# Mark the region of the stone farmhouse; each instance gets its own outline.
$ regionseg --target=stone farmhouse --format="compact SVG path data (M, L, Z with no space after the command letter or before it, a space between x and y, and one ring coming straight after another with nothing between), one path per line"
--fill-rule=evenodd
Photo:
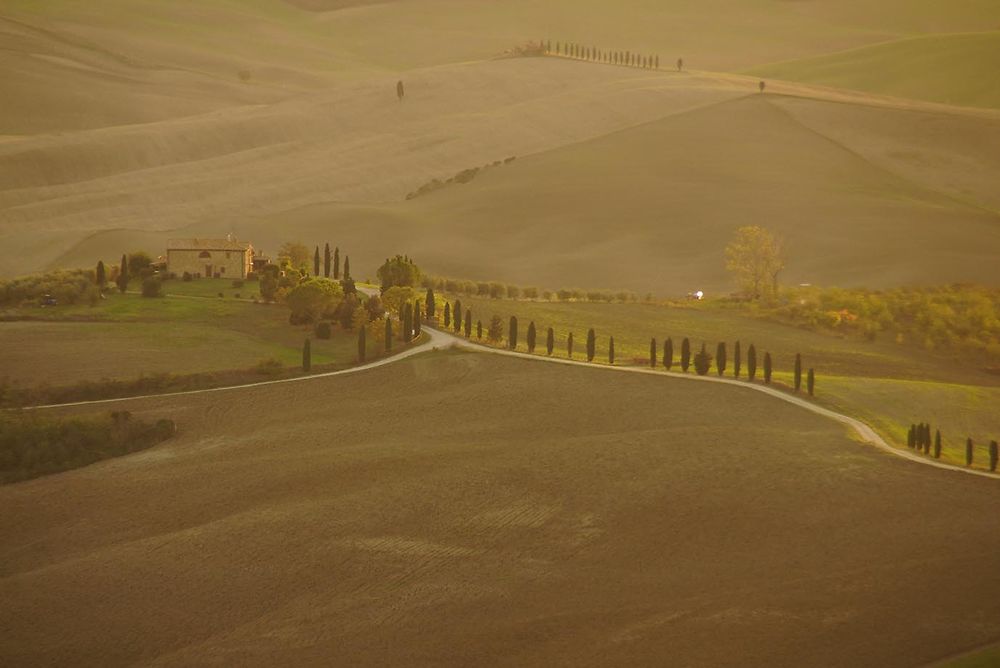
M224 239L172 239L167 241L167 271L179 276L186 272L194 276L212 278L233 278L245 279L254 267L254 250L251 243L237 240L230 235Z

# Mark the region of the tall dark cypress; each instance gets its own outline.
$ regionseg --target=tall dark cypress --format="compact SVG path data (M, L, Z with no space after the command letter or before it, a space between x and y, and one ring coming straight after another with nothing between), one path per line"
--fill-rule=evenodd
M591 328L588 332L587 343L587 356L588 362L592 362L595 356L596 352L596 335L594 329Z
M451 323L451 315L450 304L446 300L444 311L444 327L446 328L450 327Z
M302 354L302 367L303 371L308 372L311 370L311 340L307 337L304 342Z
M973 446L974 448L973 440L969 437L966 442L966 462L967 466L971 466L973 462Z
M392 326L392 322L391 318L387 317L385 319L385 334L384 339L385 352L391 352L392 348L393 333Z
M794 388L796 392L800 391L802 379L802 363L801 356L798 352L796 355L794 367Z
M534 353L535 348L536 344L536 329L535 325L533 321L530 321L528 329L526 335L526 343L529 353Z
M764 380L765 384L771 384L772 368L772 361L771 356L769 352L765 352L763 362L763 366Z
M757 368L757 358L755 346L751 344L748 349L747 354L747 376L749 381L754 381L755 379Z
M481 340L482 338L482 324L481 320L477 320L477 339Z
M329 278L331 271L331 252L328 241L327 243L325 243L323 259L323 270L325 278Z
M614 366L615 356L614 339L612 335L609 339L609 364Z
M573 355L573 332L569 332L567 339L567 354L568 358L572 359Z
M436 307L435 296L432 288L428 287L426 292L425 305L426 315L429 320L435 318Z
M680 362L683 373L687 373L690 366L691 358L691 352L689 339L686 336L682 341Z
M924 445L924 453L929 455L932 444L931 426L929 424L925 424Z
M422 324L422 319L419 300L415 300L413 307L413 326L414 338L418 338L421 334Z
M742 364L742 355L741 344L739 340L737 340L734 347L734 357L733 361L734 371L734 378L739 378L740 376Z
M553 354L555 341L554 336L554 332L553 328L549 327L547 331L546 343L547 355L551 356Z
M467 339L471 338L472 326L472 320L471 309L466 309L465 313L464 330L465 335Z
M360 327L358 335L358 361L363 364L366 360L366 327Z
M672 338L668 337L665 341L663 347L663 365L669 372L672 368L674 359Z
M454 329L455 333L459 333L461 329L462 325L462 306L460 300L456 300L452 313L452 318L454 325Z
M935 436L934 447L934 458L940 458L941 451L942 445L942 439L940 430L936 430Z
M724 375L727 365L727 351L725 342L720 342L717 346L716 362L717 372L720 377Z
M1000 458L1000 451L998 451L998 442L992 439L989 445L990 469L991 472L995 472L997 468L998 462L998 458Z
M809 368L807 375L807 389L809 396L814 396L815 382L815 376L813 368ZM929 436L926 440L925 447L929 447Z
M103 260L99 260L96 267L95 274L95 281L98 287L103 289L106 283L106 270L104 265Z
M343 280L350 280L351 278L350 271L350 267L349 256L345 256L344 266L343 271Z
M121 261L119 275L117 281L117 285L119 289L120 293L124 294L126 292L128 284L128 265L127 256L123 253ZM211 279L211 276L206 277Z
M915 424L911 424L908 432L907 439L907 447L912 449L916 447L917 439L916 435L917 431Z
M334 249L333 271L335 280L340 280L340 260L339 247Z
M320 272L320 254L318 244L315 248L313 262L313 272L314 276L318 277Z
M516 349L518 340L518 322L516 316L510 316L509 322L508 343L509 349L514 350Z
M657 341L655 337L652 337L650 343L650 367L655 369L656 367L658 358L657 357Z
M410 303L406 302L403 307L402 318L402 338L405 343L409 343L412 338L412 307Z

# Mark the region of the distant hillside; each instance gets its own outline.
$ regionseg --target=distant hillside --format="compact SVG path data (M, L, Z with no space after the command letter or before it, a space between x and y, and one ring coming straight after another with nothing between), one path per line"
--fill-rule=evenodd
M757 76L853 89L869 92L958 105L1000 108L1000 86L996 83L1000 66L1000 32L990 32L928 36L900 40L827 55L751 68L750 73Z

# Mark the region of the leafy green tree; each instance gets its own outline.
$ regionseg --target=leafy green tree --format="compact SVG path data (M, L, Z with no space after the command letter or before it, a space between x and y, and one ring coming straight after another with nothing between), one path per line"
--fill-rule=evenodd
M744 226L737 230L735 238L726 248L726 265L746 295L755 300L759 299L763 296L773 296L777 294L778 276L785 266L782 240L767 230L758 226Z
M510 316L508 334L508 346L511 350L515 350L517 346L518 336L518 322L516 316Z
M747 375L749 381L753 382L755 379L757 368L757 356L754 344L751 344L748 349L747 354Z
M333 267L334 279L339 281L340 277L340 261L339 246L334 251Z
M615 358L614 339L612 335L609 339L609 347L608 351L609 357L609 364L614 365Z
M809 396L814 396L815 382L815 376L813 368L809 368L807 374L807 389ZM930 442L928 437L925 443L925 451L929 446Z
M652 337L650 343L650 367L655 369L657 365L658 358L657 345L656 337Z
M465 321L464 332L467 339L471 338L472 326L472 320L471 309L466 309L465 314Z
M734 365L734 378L739 378L740 376L742 364L742 355L741 344L739 340L737 340L734 347L734 357L733 361Z
M302 354L302 367L303 371L308 372L311 370L311 340L307 337L304 342Z
M428 286L425 301L425 307L428 320L435 318L436 307L435 298L433 288L429 287Z
M941 451L942 445L942 439L940 430L936 430L935 436L934 449L934 458L940 458Z
M310 255L307 248L304 244L297 242L286 242L279 248L278 253L279 265L286 264L297 270L308 265Z
M500 317L494 314L491 319L487 334L487 340L492 343L498 343L502 340L503 334L503 323Z
M387 316L385 319L385 327L384 340L385 352L391 352L392 348L393 331L392 328L392 318Z
M450 304L446 300L444 311L444 327L446 328L450 327L451 323L451 315Z
M366 327L361 327L358 331L358 362L363 364L366 360Z
M376 272L383 291L393 286L414 287L421 285L422 273L415 263L407 256L397 254L394 258L386 259Z
M596 335L594 329L591 328L588 332L586 348L588 362L592 362L596 353Z
M998 458L1000 458L1000 452L998 452L998 442L992 439L989 445L990 469L991 472L995 472L997 468L998 462Z
M122 256L119 274L117 280L117 286L119 289L120 293L124 294L127 290L129 274L129 270L127 257L124 253Z
M128 273L130 278L144 278L147 274L146 270L152 265L152 259L148 253L142 251L138 251L128 254Z
M332 261L330 246L329 248L329 243L325 243L323 259L323 273L325 278L329 278L331 271L331 259Z
M720 377L724 375L727 364L727 351L725 342L720 342L717 346L716 365L718 374Z
M696 373L700 376L706 376L711 368L712 356L707 352L705 343L703 343L700 352L695 355L694 360L694 365Z
M290 321L294 324L301 324L314 323L323 313L332 312L344 297L342 288L337 282L322 278L311 278L294 287L286 296L286 302L291 310Z
M533 354L536 344L536 330L535 325L533 321L530 321L526 336L526 341L528 352Z
M680 362L683 373L687 373L691 362L691 352L689 339L686 336L682 341Z
M672 368L674 360L672 337L668 337L665 341L663 347L663 365L669 372Z
M320 254L318 244L315 248L313 259L313 273L314 277L318 277L320 272Z
M99 260L96 267L95 276L95 280L96 284L99 288L103 289L106 284L107 279L105 266L102 260Z
M802 364L801 355L797 353L796 355L794 367L794 388L796 392L800 391L802 380Z
M553 354L555 341L554 336L554 332L553 328L549 327L547 331L546 343L547 355L551 356Z
M973 462L973 446L974 448L973 440L969 437L966 442L966 465L971 466Z
M765 352L763 362L764 380L765 384L771 384L772 368L772 361L771 356L769 352Z
M408 302L403 306L402 321L402 337L404 342L407 343L411 342L413 329L412 322L412 317L413 317L411 304Z

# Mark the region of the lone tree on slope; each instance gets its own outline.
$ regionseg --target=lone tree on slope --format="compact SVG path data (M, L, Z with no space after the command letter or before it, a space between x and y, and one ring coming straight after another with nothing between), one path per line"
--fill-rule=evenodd
M726 371L727 363L727 351L725 342L720 342L717 347L716 364L718 376L722 377Z
M757 368L757 359L756 350L754 344L751 344L748 349L747 354L747 375L749 381L753 382L755 379Z
M691 352L689 339L686 337L682 340L680 362L683 373L687 373L691 362Z
M518 334L518 322L516 316L510 316L509 322L508 341L509 350L515 350L517 346Z
M668 337L665 341L663 347L663 365L669 372L672 368L673 364L673 345L672 338Z
M785 266L784 245L781 238L758 226L745 226L738 229L733 239L725 248L726 266L744 293L753 300L776 296L778 289L778 276Z

